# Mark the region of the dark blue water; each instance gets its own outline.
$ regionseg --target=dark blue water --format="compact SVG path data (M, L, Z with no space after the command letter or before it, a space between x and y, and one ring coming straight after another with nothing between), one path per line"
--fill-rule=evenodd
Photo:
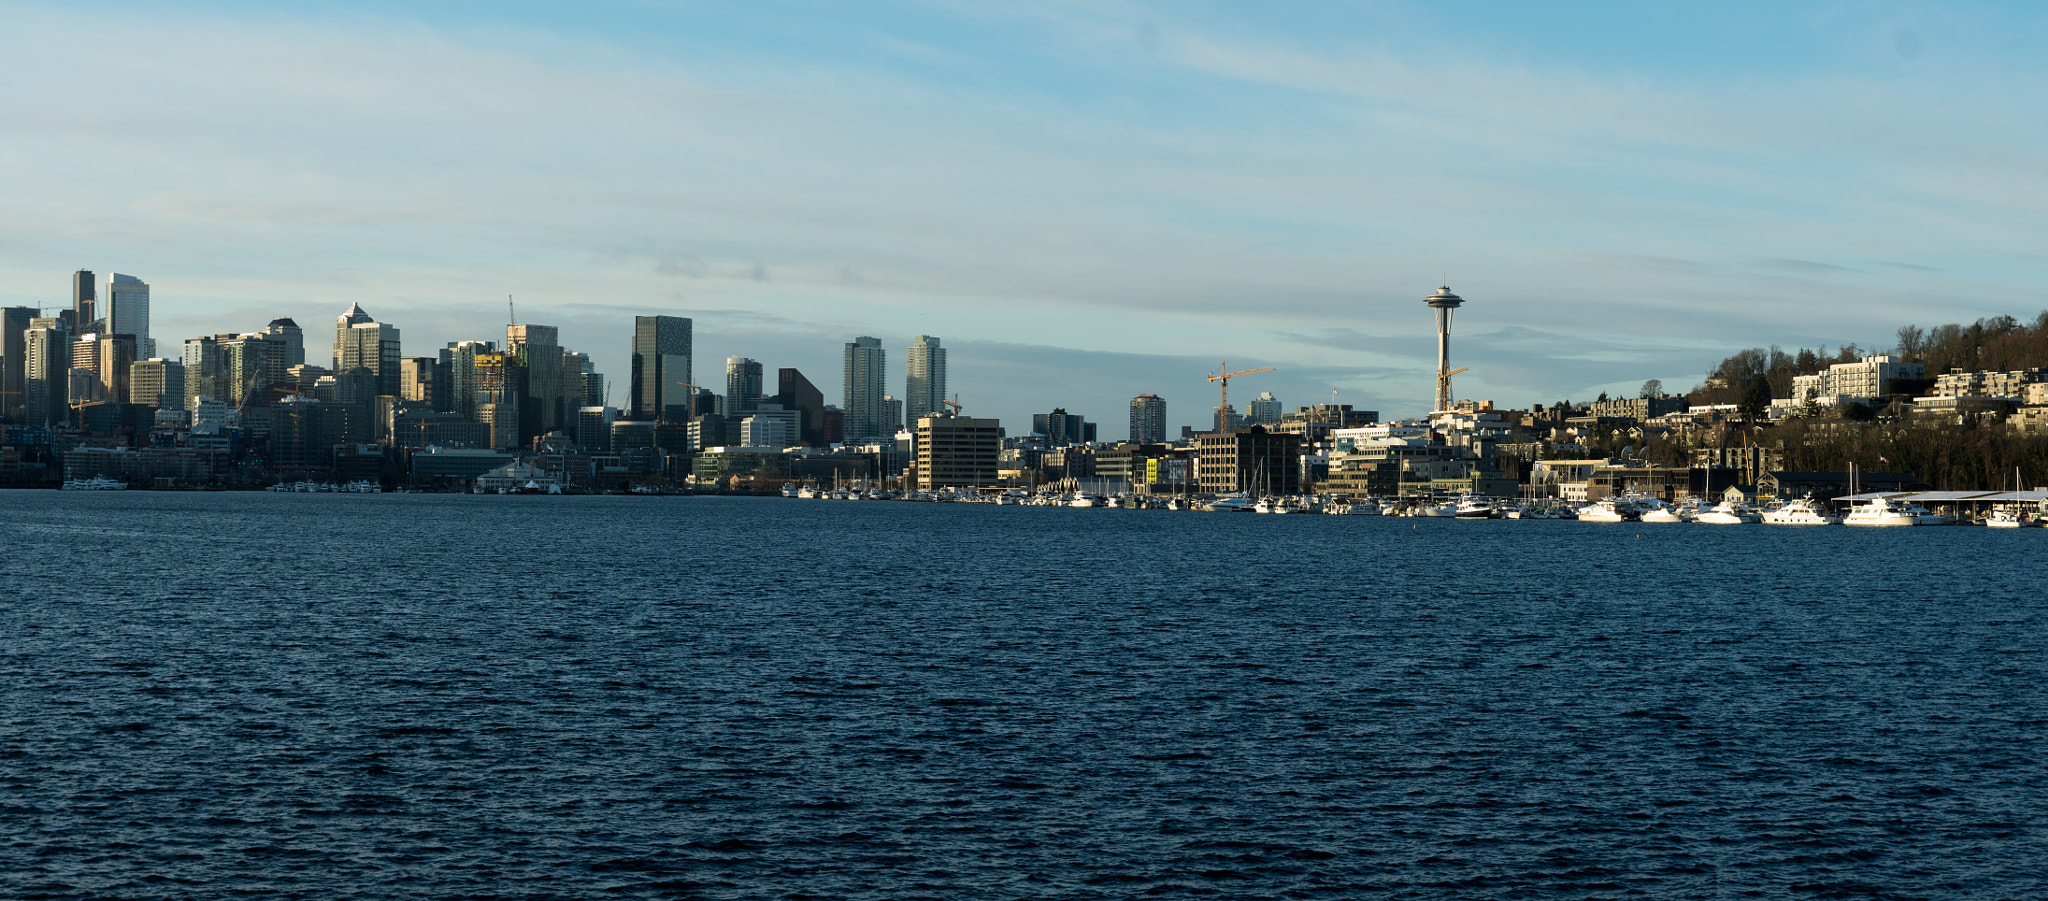
M2043 530L1620 526L699 498L543 498L0 492L0 896L15 898L303 897L702 898L2036 898L2048 893Z

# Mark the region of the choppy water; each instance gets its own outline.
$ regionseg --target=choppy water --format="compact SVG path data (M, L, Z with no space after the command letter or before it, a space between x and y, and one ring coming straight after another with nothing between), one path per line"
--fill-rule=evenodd
M19 898L293 897L1230 898L2036 898L2048 893L2043 556L2048 530L1779 528L1451 521L732 499L2 493L0 502L0 896Z

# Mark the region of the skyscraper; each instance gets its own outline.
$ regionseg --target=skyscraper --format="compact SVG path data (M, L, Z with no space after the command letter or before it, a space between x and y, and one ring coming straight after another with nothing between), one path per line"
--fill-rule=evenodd
M261 333L271 340L282 343L286 349L282 364L288 369L305 363L305 356L302 329L290 318L273 319Z
M136 351L143 358L154 357L154 342L150 335L150 290L148 284L135 277L113 273L109 278L106 293L106 332L113 335L130 335L134 337ZM120 378L125 381L125 374Z
M884 408L886 368L886 353L877 337L862 336L844 345L844 392L843 403L845 440L853 441L890 434Z
M80 332L93 330L93 323L97 317L95 276L92 271L82 269L75 272L73 278L72 330Z
M1162 398L1151 394L1142 394L1132 399L1130 407L1129 441L1140 444L1161 443L1167 441L1166 403Z
M728 357L726 367L727 415L736 415L757 410L762 392L763 384L763 368L759 362L749 358L739 357Z
M185 370L185 386L188 399L203 397L225 401L229 393L225 386L225 354L216 337L202 337L185 340L183 347L182 362ZM197 402L189 402L184 409L198 410Z
M632 342L632 362L629 415L635 419L647 421L661 420L688 421L694 396L694 380L692 376L692 319L671 316L641 316L635 318L635 333Z
M517 363L526 369L526 385L522 397L521 422L527 433L527 437L565 428L563 372L564 359L558 343L558 329L552 326L536 325L507 325L507 346Z
M824 413L825 407L822 393L798 369L785 367L778 370L778 390L774 400L785 409L800 413L797 441L807 446L818 447L825 445Z
M1096 426L1080 415L1067 413L1063 408L1055 408L1050 414L1033 414L1033 433L1045 436L1048 447L1063 447L1075 444L1093 443L1096 439Z
M400 395L400 362L402 358L399 329L393 325L376 322L356 304L337 320L336 377L358 368L366 369L375 379L375 395Z
M39 317L33 319L24 337L24 422L39 428L68 420L68 391L71 338L60 317Z
M452 342L440 352L440 365L448 371L446 377L449 387L449 396L441 407L471 420L477 420L478 404L490 402L488 398L479 398L480 381L476 363L478 356L495 352L494 342L472 341Z
M943 410L943 401L947 400L946 371L946 353L937 337L919 335L914 337L907 353L907 370L904 417L907 423L915 422L924 416Z
M23 421L25 397L26 357L26 333L40 313L36 308L24 307L0 308L0 363L5 365L0 370L0 420Z

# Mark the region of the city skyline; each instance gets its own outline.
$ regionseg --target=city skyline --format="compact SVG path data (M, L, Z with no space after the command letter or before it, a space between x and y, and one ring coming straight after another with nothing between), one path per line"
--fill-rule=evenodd
M903 349L913 334L941 334L960 359L949 385L973 413L1013 421L1057 404L1104 421L1138 391L1175 399L1173 425L1201 425L1195 390L1213 358L1280 367L1265 388L1294 403L1327 397L1404 416L1432 405L1431 325L1414 301L1442 282L1476 301L1460 320L1458 395L1516 406L1620 390L1651 376L1682 390L1730 350L1763 342L1877 346L1932 303L1954 318L2036 313L2040 126L2021 114L2040 79L2024 52L2048 32L2039 10L2001 3L1791 11L1768 7L1531 11L1509 4L1239 10L1198 4L970 9L908 4L744 10L686 4L418 10L392 5L291 13L215 3L164 7L17 5L0 40L14 152L38 181L9 184L14 216L0 228L0 305L61 306L52 274L84 264L151 282L151 337L209 334L361 304L404 313L408 335L428 346L497 334L505 292L616 378L629 370L616 335L635 314L692 317L701 351L827 374L857 334ZM60 48L130 35L128 52L88 69L62 64ZM802 10L808 35L781 29L777 11ZM487 99L509 90L526 99L516 116ZM279 111L257 130L243 113L252 107Z

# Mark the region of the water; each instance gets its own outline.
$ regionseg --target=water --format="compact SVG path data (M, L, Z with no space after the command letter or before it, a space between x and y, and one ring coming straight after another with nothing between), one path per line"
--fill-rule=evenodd
M0 896L15 898L299 897L446 898L1347 898L2030 898L2047 892L2042 556L2048 530L1777 528L1255 516L766 499L114 494L0 491Z

